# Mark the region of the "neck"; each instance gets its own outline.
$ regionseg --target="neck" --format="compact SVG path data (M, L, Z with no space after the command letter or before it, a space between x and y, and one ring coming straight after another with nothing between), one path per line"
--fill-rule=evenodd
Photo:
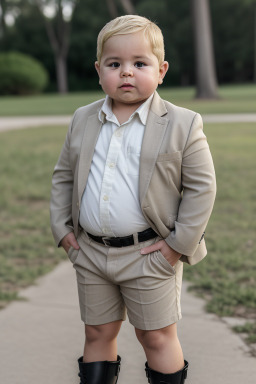
M127 121L130 117L144 101L142 101L142 102L134 104L121 104L115 105L117 104L113 102L112 105L112 110L120 124L122 124Z

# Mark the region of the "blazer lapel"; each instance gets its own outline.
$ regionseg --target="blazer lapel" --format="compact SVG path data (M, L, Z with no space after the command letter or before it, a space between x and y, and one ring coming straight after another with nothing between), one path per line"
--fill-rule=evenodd
M170 120L162 116L166 115L167 111L163 101L160 97L156 91L155 93L150 110L147 122L143 139L140 160L140 171L139 190L139 194L141 206L149 185L153 172L154 168L160 149L165 133L169 121Z
M89 116L84 131L82 142L79 162L78 173L78 198L80 203L86 184L88 177L95 148L97 141L102 125L98 117L98 111L96 114Z

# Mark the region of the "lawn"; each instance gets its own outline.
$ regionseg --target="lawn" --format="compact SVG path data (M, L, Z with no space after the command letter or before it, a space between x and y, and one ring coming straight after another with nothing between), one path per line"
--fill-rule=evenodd
M191 281L193 289L206 299L208 310L223 316L239 316L256 321L256 220L255 160L256 135L255 124L206 124L205 129L211 147L216 169L218 189L216 202L212 216L207 228L206 239L208 247L208 256L195 267L185 266L185 278ZM55 248L49 226L49 200L51 184L51 174L66 133L66 127L47 127L0 133L0 185L1 189L0 200L0 306L5 306L8 301L15 299L19 289L33 283L37 277L49 271L61 260L66 258L63 251ZM256 341L256 326L246 326L250 330L250 341Z
M159 87L159 93L165 99L175 104L189 108L203 114L210 113L256 113L256 84L243 85L221 86L219 90L220 99L212 101L194 99L195 89L192 87L187 87L171 88ZM50 94L37 95L24 97L0 97L0 116L52 115L70 115L80 106L85 105L105 96L101 91L95 92L71 93L66 95Z
M51 174L64 138L66 128L49 127L42 129L13 131L0 134L0 187L1 191L0 198L0 230L1 234L0 243L0 306L4 306L6 302L16 297L17 290L34 282L35 278L51 270L65 256L63 252L55 249L49 226L49 203L51 179Z
M205 128L215 164L218 188L216 201L212 216L207 228L206 236L208 255L201 263L194 267L185 267L185 278L192 282L192 288L207 299L207 309L221 316L240 316L250 320L256 320L256 219L255 160L256 135L255 124L229 124L221 125L208 124ZM256 343L256 329L255 325L246 327L251 330L250 340Z

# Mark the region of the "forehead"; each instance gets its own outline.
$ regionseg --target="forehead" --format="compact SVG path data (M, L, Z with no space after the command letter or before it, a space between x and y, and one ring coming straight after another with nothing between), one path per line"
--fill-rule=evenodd
M134 54L136 57L142 53L152 53L151 44L142 31L138 32L124 35L116 35L109 38L105 43L103 47L103 56L110 54L113 52L117 52L121 55Z

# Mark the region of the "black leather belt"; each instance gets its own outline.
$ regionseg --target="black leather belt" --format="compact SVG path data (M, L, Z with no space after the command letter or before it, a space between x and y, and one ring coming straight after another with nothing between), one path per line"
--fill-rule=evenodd
M134 239L133 235L131 235L123 237L111 237L99 236L95 236L87 232L88 236L95 241L110 247L124 247L132 245L134 245ZM152 229L150 228L138 233L138 242L141 242L149 240L154 238L158 236L156 232Z

